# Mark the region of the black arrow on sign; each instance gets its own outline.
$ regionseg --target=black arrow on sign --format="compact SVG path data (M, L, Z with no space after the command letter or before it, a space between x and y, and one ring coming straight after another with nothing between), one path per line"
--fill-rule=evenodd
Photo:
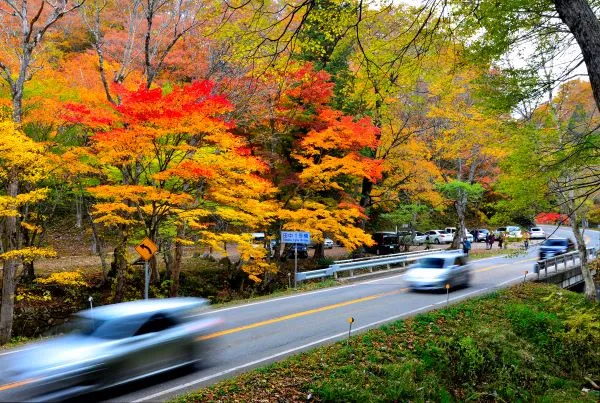
M140 248L146 249L151 256L153 254L151 249L147 246L144 244L140 244Z

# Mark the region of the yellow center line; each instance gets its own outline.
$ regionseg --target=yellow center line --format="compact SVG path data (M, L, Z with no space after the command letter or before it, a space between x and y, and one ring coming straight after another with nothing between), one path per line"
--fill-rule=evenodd
M502 264L485 267L475 270L476 273L488 271L496 268L508 266L512 265L513 263L506 263ZM538 259L536 258L532 258L517 262L514 263L521 263L535 261Z
M398 294L407 290L407 288L402 288L402 289L384 293L377 294L361 298L343 302L309 310L303 311L258 322L213 333L198 337L197 340L207 340L247 330L265 326L305 316L330 310L358 303L372 300L395 294ZM506 263L504 264L494 265L475 270L475 272L482 272L510 265L514 263ZM535 257L521 262L525 262L537 260Z
M497 268L502 267L509 266L515 263L522 263L526 262L535 261L538 259L536 258L532 258L521 261L510 263L506 263L485 267L474 270L476 273L488 271Z
M352 300L339 303L322 307L304 311L271 319L246 325L217 332L203 336L198 337L197 340L206 340L246 330L264 326L313 314L338 308L358 303L376 299L391 295L400 293L407 290L407 288L402 288L402 289L384 293L381 293L370 296Z

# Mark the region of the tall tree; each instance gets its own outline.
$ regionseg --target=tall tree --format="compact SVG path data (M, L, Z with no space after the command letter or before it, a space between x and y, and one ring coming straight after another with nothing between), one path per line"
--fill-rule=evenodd
M16 280L17 268L20 262L33 259L40 256L49 256L53 253L45 248L29 247L23 247L19 229L21 225L29 225L22 221L24 206L36 204L47 197L48 189L38 188L37 184L44 179L51 167L45 155L46 151L42 145L36 143L30 139L21 131L17 125L6 117L2 117L0 121L0 181L2 188L0 195L0 216L4 225L1 241L3 248L3 252L0 257L3 264L2 283L2 293L0 303L0 344L6 343L10 339L12 331L14 305L16 293Z
M137 229L142 227L145 235L156 241L161 228L170 220L175 220L180 232L175 243L177 257L182 255L181 249L186 242L182 233L185 225L206 230L206 218L213 214L234 218L239 222L255 222L251 214L264 210L260 217L267 213L266 205L260 203L261 198L273 192L255 173L264 169L264 164L249 154L245 141L229 132L231 124L224 120L224 113L231 109L229 102L221 96L212 94L213 84L205 81L175 88L166 94L161 89L129 91L122 87L115 87L121 104L107 108L90 109L82 105L69 105L66 117L69 121L83 124L93 130L92 146L88 151L90 163L103 171L105 176L104 183L87 189L98 201L94 204L93 213L97 222L116 227L121 235L114 256L113 267L117 278L116 301L124 297L128 244ZM156 262L152 261L154 281L159 279ZM180 267L173 267L171 273L177 280ZM211 235L208 242L216 238Z
M13 120L19 124L23 118L23 99L25 83L30 80L36 69L32 67L35 62L35 53L39 48L47 32L61 19L67 14L80 7L85 0L79 1L60 0L56 2L49 2L45 0L41 0L31 3L25 0L1 0L0 5L0 13L3 17L2 38L6 39L0 48L0 76L6 81L10 88L13 110Z

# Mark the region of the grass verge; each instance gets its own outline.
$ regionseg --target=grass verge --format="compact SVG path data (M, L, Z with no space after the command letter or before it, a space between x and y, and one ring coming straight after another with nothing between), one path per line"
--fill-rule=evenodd
M580 295L549 286L526 283L506 290L384 326L351 338L348 346L345 341L313 350L178 398L175 402L282 402L317 401L330 402L421 401L521 401L564 402L569 401L598 402L600 394L591 388L590 380L598 383L600 376L600 306L589 303Z

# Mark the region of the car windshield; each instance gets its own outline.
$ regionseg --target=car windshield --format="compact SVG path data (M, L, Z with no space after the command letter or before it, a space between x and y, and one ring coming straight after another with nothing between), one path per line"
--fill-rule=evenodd
M133 336L143 322L143 318L135 318L127 317L108 320L98 319L94 319L90 317L77 317L73 327L74 332L78 334L98 338L115 340Z
M531 228L531 231L536 232L541 231L541 229L539 228Z
M546 246L565 246L567 245L567 241L562 239L549 239L545 241L543 245Z
M444 267L445 259L441 258L424 258L419 260L415 266L415 267L420 268L440 269Z

